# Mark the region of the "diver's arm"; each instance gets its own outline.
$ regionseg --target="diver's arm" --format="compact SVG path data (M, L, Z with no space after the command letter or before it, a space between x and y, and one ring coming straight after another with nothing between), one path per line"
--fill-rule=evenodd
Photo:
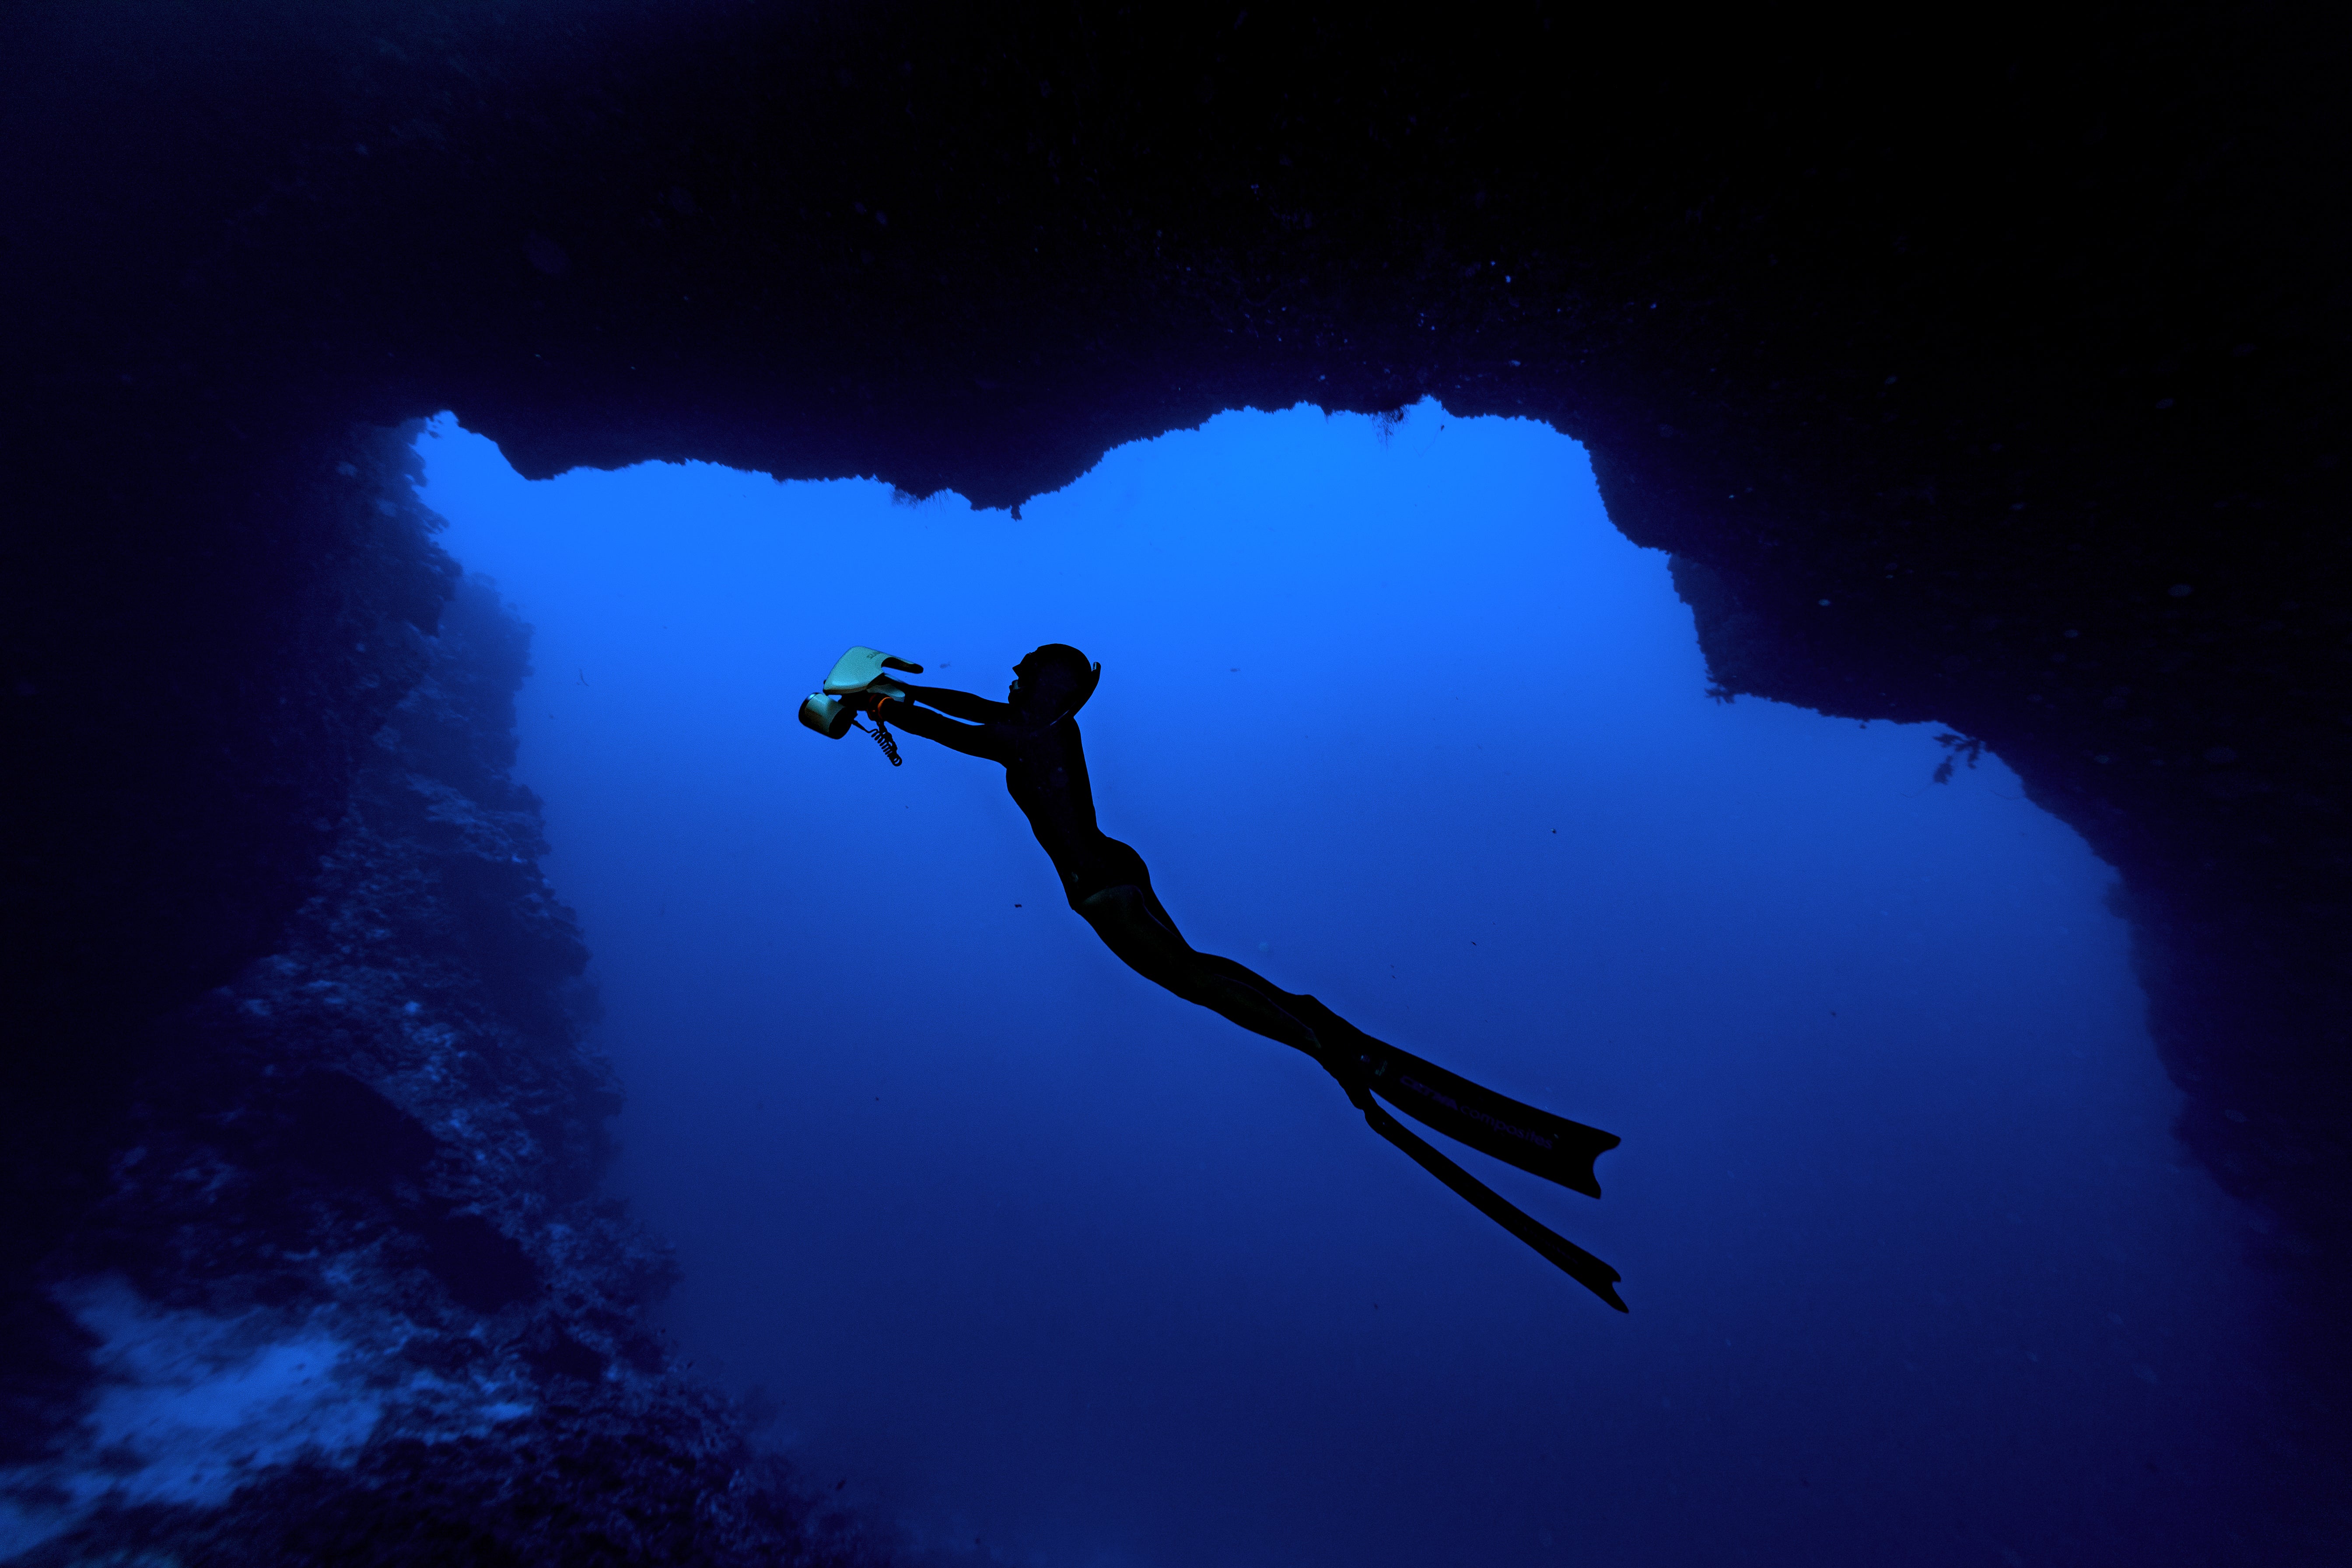
M1000 722L1010 718L1010 705L956 689L917 686L910 683L902 683L910 699L957 719L976 722Z
M982 725L962 723L905 701L885 700L866 709L884 722L966 754L1003 763L1005 759L995 731Z

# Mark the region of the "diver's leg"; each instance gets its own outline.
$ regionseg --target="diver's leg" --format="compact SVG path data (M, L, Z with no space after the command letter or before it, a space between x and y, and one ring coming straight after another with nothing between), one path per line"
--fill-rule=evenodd
M1346 1020L1310 994L1286 992L1231 958L1194 951L1194 962L1202 970L1258 991L1273 998L1285 1013L1296 1018L1314 1034L1319 1045L1313 1054L1346 1085L1375 1066L1378 1053L1389 1048Z
M1147 887L1125 884L1103 889L1078 902L1077 909L1113 952L1136 972L1176 995L1216 1012L1243 1027L1320 1058L1325 1047L1315 1029L1289 1008L1292 996L1239 964L1192 950Z
M1309 994L1288 993L1234 960L1192 949L1146 884L1108 888L1079 904L1080 911L1123 962L1157 984L1258 1034L1313 1056L1352 1098L1367 1088L1417 1121L1514 1166L1588 1195L1601 1196L1594 1162L1620 1143L1618 1136L1512 1099L1368 1035Z
M1289 993L1233 959L1192 948L1147 883L1106 889L1080 908L1115 952L1154 983L1249 1028L1313 1055L1346 1084L1362 1075L1384 1044L1363 1033L1311 995ZM1278 1016L1268 1028L1267 1009Z
M1621 1278L1615 1269L1529 1216L1400 1124L1371 1098L1375 1088L1393 1098L1406 1077L1384 1083L1399 1058L1427 1075L1444 1072L1361 1033L1313 997L1285 992L1234 961L1191 948L1147 885L1119 884L1082 900L1076 907L1118 957L1139 973L1180 997L1217 1012L1244 1028L1305 1051L1329 1070L1373 1129L1468 1201L1620 1311L1628 1310L1613 1287ZM1497 1147L1489 1132L1505 1125L1481 1104L1465 1104L1441 1095L1454 1114L1444 1117L1423 1106L1407 1113L1521 1167L1599 1196L1591 1174L1591 1152L1583 1156L1582 1180L1546 1169L1507 1139ZM1511 1109L1518 1118L1555 1119L1444 1073L1448 1085ZM1397 1101L1402 1109L1420 1097L1409 1094ZM1612 1147L1614 1136L1595 1132Z

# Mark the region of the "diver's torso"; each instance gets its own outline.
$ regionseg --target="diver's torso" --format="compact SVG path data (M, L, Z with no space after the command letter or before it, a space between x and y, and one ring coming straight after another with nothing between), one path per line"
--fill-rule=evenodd
M1008 792L1028 818L1036 837L1061 875L1066 896L1073 905L1106 887L1128 883L1148 886L1148 875L1139 856L1129 847L1099 832L1079 731L1075 717L1066 717L1040 730L1013 730L1005 763Z

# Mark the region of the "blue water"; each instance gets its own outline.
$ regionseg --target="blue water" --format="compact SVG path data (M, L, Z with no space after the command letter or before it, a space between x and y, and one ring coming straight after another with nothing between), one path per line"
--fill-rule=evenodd
M2265 1534L2263 1285L2242 1266L2243 1220L2178 1150L2105 867L1993 758L1937 786L1937 726L1864 725L1752 700L1717 705L1664 562L1609 527L1580 447L1538 425L1455 418L1425 403L1397 426L1306 411L1238 414L1113 453L1081 481L1011 516L862 481L794 485L691 464L526 482L449 420L423 443L448 545L538 628L519 772L547 801L554 882L583 915L628 1099L614 1186L676 1242L687 1274L665 1317L699 1372L782 1402L769 1434L817 1481L939 1553L1044 1565L2042 1564L2249 1561ZM1381 1141L1310 1061L1157 990L1118 964L1073 912L993 766L905 737L906 765L797 727L793 709L851 643L924 662L924 681L1001 696L1013 659L1043 641L1076 643L1105 672L1083 722L1103 828L1140 849L1184 933L1441 1065L1622 1137L1595 1204L1463 1150L1465 1165L1622 1272L1631 1316L1614 1314Z

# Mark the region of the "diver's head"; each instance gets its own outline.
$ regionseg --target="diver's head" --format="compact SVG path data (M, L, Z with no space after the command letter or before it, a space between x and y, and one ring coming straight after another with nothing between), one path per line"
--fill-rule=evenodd
M1015 678L1007 695L1012 705L1028 714L1053 719L1078 710L1091 695L1099 678L1099 665L1090 664L1081 651L1066 644L1046 644L1030 652L1014 668Z

